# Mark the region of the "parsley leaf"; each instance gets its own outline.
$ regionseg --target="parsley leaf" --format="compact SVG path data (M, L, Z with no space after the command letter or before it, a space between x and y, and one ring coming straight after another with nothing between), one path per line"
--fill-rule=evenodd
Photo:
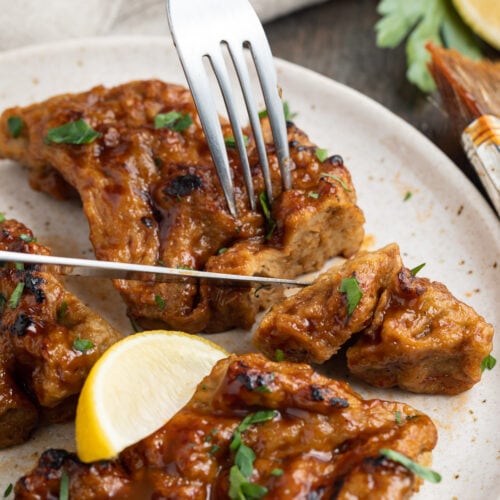
M290 122L296 117L298 113L290 112L289 106L287 101L283 101L283 109L285 120L285 121ZM267 109L262 109L258 114L259 118L261 119L267 117L268 115Z
M12 116L7 119L7 127L9 132L12 136L14 138L18 138L20 135L24 127L24 123L22 119L20 117L16 116Z
M65 301L64 300L61 304L60 308L58 309L56 314L57 320L58 322L62 321L65 317L67 313L68 309L68 303Z
M18 305L21 297L24 290L25 283L23 282L18 282L8 301L8 305L11 309L15 309Z
M259 201L265 218L266 224L266 234L265 239L267 240L271 239L273 233L276 227L276 221L272 218L269 203L266 192L262 192L259 196Z
M68 500L69 498L69 478L66 472L66 471L63 470L60 481L59 500Z
M87 339L82 339L78 337L73 343L72 348L79 351L84 353L90 349L92 349L94 346L93 342Z
M279 349L276 349L275 352L275 360L278 362L284 361L285 358L283 350Z
M235 148L236 146L236 138L235 140L234 136L229 136L224 139L224 141L226 146L228 147ZM248 136L244 135L243 134L243 139L245 147L246 145L247 147L249 143L249 139Z
M410 273L413 275L411 276L416 276L419 271L427 264L425 263L421 263L410 270Z
M71 144L78 145L90 143L100 136L100 133L95 130L86 123L83 119L80 119L75 121L69 122L59 127L53 128L48 131L46 138L46 142L52 142L58 144Z
M155 295L155 301L158 306L161 310L164 310L166 305L165 300L159 295Z
M171 112L157 114L155 117L154 124L155 129L166 128L174 131L181 132L185 130L193 123L191 117L189 113L184 114L180 112L176 111L169 111Z
M285 119L287 122L291 122L297 115L297 113L293 112L290 111L289 106L287 101L283 101L283 107L285 118Z
M321 162L324 162L328 157L328 150L323 148L316 148L315 153L316 158Z
M37 241L36 237L31 236L27 234L20 234L19 237L22 240L27 243L35 242Z
M7 487L4 492L3 497L6 498L10 495L13 490L13 485L11 482Z
M380 449L379 453L387 458L399 463L408 469L422 478L430 482L435 483L439 483L441 480L441 475L438 473L428 468L423 466L404 455L396 451L386 448L382 448L384 449Z
M356 278L352 276L353 277L343 278L339 290L340 292L345 294L347 302L348 310L348 315L350 316L357 306L363 295L358 282Z
M332 179L340 183L342 187L345 191L350 192L351 190L345 182L339 177L333 174L326 172L322 172L321 175Z
M484 358L481 363L481 370L482 372L487 369L488 370L492 370L496 364L497 360L490 354Z
M448 0L422 0L415 2L404 0L380 0L378 7L378 11L382 16L375 26L377 37L377 46L384 48L394 48L406 39L407 71L407 79L416 85L424 92L430 92L435 89L435 84L426 64L430 61L430 55L424 46L431 40L434 44L456 49L471 59L477 59L481 57L481 52L474 35L461 19Z

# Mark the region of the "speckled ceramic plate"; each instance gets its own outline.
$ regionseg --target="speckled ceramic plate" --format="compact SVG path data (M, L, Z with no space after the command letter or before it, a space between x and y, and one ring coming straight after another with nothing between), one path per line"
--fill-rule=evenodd
M381 106L353 90L305 69L282 61L277 61L280 82L286 99L297 116L295 120L318 145L343 156L352 174L359 195L359 204L366 214L367 245L374 249L394 241L400 244L405 263L410 268L425 261L424 276L444 282L457 297L471 305L497 327L500 323L498 300L500 234L498 220L481 196L450 160L417 131ZM169 38L115 38L72 41L0 54L0 110L15 104L25 105L62 92L85 90L96 84L112 85L133 79L156 77L172 82L185 83L176 55ZM433 468L442 474L444 480L438 485L424 484L416 498L473 500L496 498L500 482L498 452L499 435L498 414L500 399L496 384L498 368L483 375L483 380L467 393L453 397L415 395L395 390L375 390L363 384L352 384L363 396L404 401L427 413L434 419L439 431L439 441L434 453ZM0 212L19 219L32 228L42 242L49 244L55 254L91 257L87 224L77 203L55 201L28 188L26 171L12 162L0 161ZM37 432L29 443L0 453L0 492L32 466L38 452L50 446L73 448L72 425L63 425ZM68 285L125 333L132 331L120 300L110 285L74 278ZM211 336L231 350L242 351L249 348L249 331Z

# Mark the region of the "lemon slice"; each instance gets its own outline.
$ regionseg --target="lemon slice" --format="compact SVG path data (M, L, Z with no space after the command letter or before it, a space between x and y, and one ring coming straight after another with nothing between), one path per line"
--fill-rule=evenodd
M140 333L124 338L105 352L91 370L79 397L75 424L77 454L82 461L87 462L112 458L126 447L138 441L158 429L172 416L189 401L202 378L208 374L217 361L229 355L223 348L203 338L180 332L159 330Z
M479 36L495 48L500 50L500 4L499 0L453 0L455 7L466 24Z

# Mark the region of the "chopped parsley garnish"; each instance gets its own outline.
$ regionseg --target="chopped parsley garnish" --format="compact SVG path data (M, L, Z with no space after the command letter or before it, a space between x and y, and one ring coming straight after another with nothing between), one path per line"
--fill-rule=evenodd
M496 364L497 360L490 354L484 358L481 363L481 370L482 372L487 369L488 370L492 370Z
M351 190L345 182L339 177L333 174L325 172L322 172L321 175L324 176L328 177L340 183L342 187L345 191L350 192Z
M19 237L22 240L27 243L36 242L37 240L36 238L31 236L27 234L20 234Z
M219 249L217 253L219 255L224 254L228 249L227 247L223 247Z
M164 309L166 304L164 299L159 295L155 295L155 301L159 308L162 310Z
M309 197L313 199L318 199L319 197L319 193L315 192L310 192L308 193L308 197Z
M209 452L212 456L213 455L219 451L220 447L218 445L214 444L211 448Z
M142 330L138 324L131 318L130 319L130 323L132 328L135 333L140 332Z
M284 472L283 469L279 468L274 468L271 472L270 474L277 477L282 476Z
M229 479L230 480L229 497L233 500L258 499L265 495L268 490L263 486L250 482L250 478L253 470L253 466L256 456L252 449L243 443L241 437L241 433L248 429L251 425L268 421L273 419L279 413L273 410L263 410L246 416L236 429L229 447L231 451L235 451L235 464L231 467Z
M411 276L416 276L419 271L427 264L425 263L423 263L411 269L410 272L413 275Z
M229 136L225 138L224 141L227 147L235 148L236 146L236 140L233 136ZM245 135L243 135L244 145L247 146L249 142L249 138Z
M171 112L157 114L155 117L154 124L155 129L166 128L177 132L181 132L185 130L193 123L191 117L189 113L184 114L180 112L176 111L169 111Z
M398 425L402 423L401 414L402 413L398 410L396 410L395 413L395 420Z
M289 106L287 102L283 100L283 109L285 120L285 121L290 122L294 119L293 118L298 114L290 112ZM268 115L267 109L264 109L260 111L258 115L260 119L267 117Z
M57 319L58 321L62 321L65 317L67 313L68 307L68 305L66 301L62 301L61 305L57 312Z
M25 283L23 282L18 282L8 301L8 305L11 309L15 309L18 305L24 289Z
M7 119L7 127L9 131L9 132L13 138L18 138L20 135L24 127L24 123L22 119L20 117L16 116L12 116Z
M320 162L324 162L328 157L328 150L326 149L320 148L316 148L315 153L316 157Z
M386 448L382 448L384 449L380 449L379 453L389 459L401 464L409 470L419 476L423 479L433 483L439 483L441 480L441 475L438 473L412 460L406 456L396 451Z
M255 389L256 392L269 393L273 392L267 386L263 385L264 386L260 386Z
M82 339L78 337L73 343L72 348L79 351L84 353L89 350L93 348L94 346L93 342L87 339Z
M403 201L406 201L410 199L412 195L412 194L409 190L405 195Z
M356 278L353 276L346 278L342 279L339 290L342 293L344 293L347 301L348 311L349 317L353 312L359 303L363 295L358 282Z
M5 214L0 212L0 222L4 222L5 220Z
M261 192L259 196L259 201L265 218L266 224L266 234L265 239L268 240L271 238L274 231L276 227L276 221L272 218L270 209L269 202L266 192Z
M17 262L13 265L15 265L15 269L19 271L23 271L25 269L24 267L24 263L18 262Z
M283 107L285 118L286 121L289 122L293 120L297 114L298 113L292 112L290 111L289 106L287 101L283 101Z
M7 487L4 492L3 497L6 498L10 495L13 490L13 485L11 482Z
M69 478L66 472L66 471L63 470L60 481L59 500L68 500L69 498Z
M50 142L58 144L71 144L78 145L90 143L100 136L100 133L95 130L91 127L82 119L78 119L78 120L67 123L61 126L49 130L46 137L46 142Z
M275 352L275 360L278 362L280 362L284 360L285 358L283 350L279 349L276 349Z

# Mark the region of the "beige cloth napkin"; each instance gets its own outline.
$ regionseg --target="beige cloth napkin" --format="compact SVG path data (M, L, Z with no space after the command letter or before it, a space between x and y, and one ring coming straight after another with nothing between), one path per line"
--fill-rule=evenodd
M123 34L166 35L170 32L167 27L165 0L0 0L0 51L28 45L85 36ZM250 0L263 22L270 20L302 7L322 2L326 0ZM227 0L229 7L232 0Z

